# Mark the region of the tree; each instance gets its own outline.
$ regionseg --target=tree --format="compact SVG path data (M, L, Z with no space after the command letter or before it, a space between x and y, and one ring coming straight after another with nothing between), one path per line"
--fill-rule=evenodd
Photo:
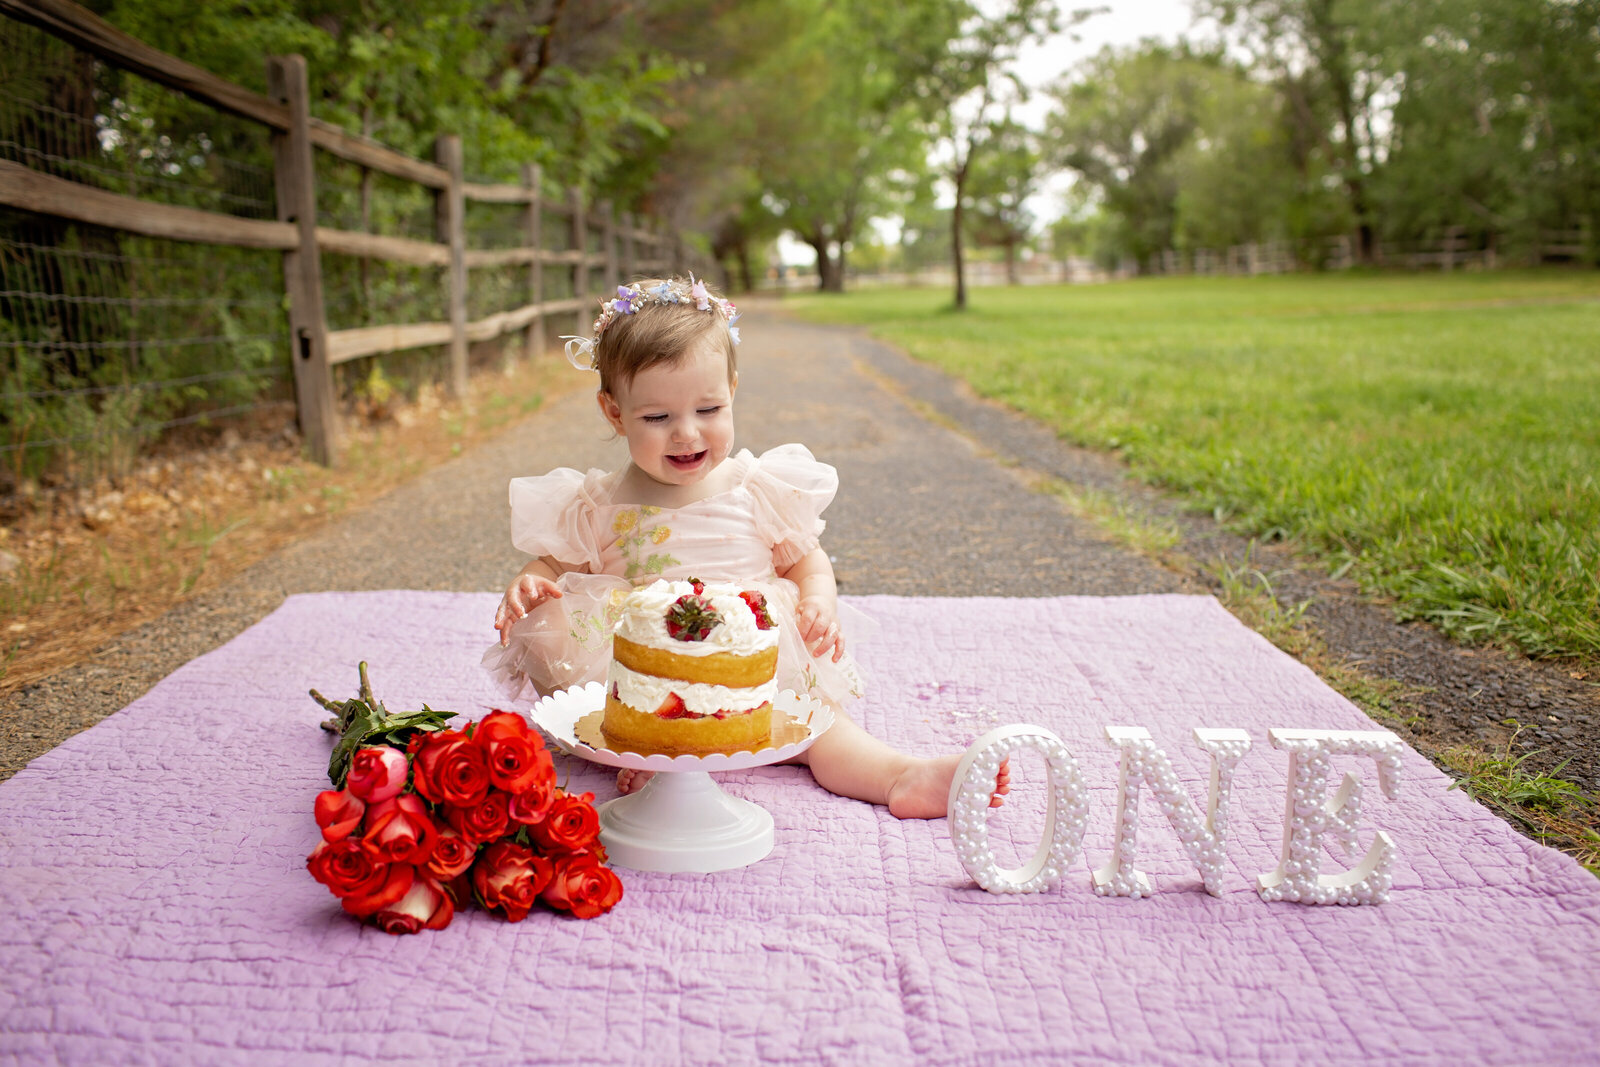
M1319 161L1342 186L1357 235L1358 257L1370 263L1375 252L1375 222L1370 191L1371 173L1384 154L1378 121L1381 99L1393 86L1386 66L1384 17L1391 5L1383 0L1197 0L1197 13L1214 17L1252 58L1252 67L1269 74L1284 96L1295 139L1296 157L1308 177Z
M868 219L885 210L896 198L894 175L918 169L926 151L926 111L920 91L959 27L957 0L876 0L846 4L796 0L804 12L800 30L776 50L747 87L747 104L765 120L755 142L755 165L775 217L816 251L820 287L827 291L843 290L847 247Z
M1224 61L1207 80L1208 91L1197 101L1195 134L1174 154L1173 173L1177 188L1172 247L1179 249L1220 249L1235 245L1286 238L1314 241L1339 225L1343 215L1336 197L1330 197L1322 182L1297 182L1279 94L1235 65Z
M935 105L940 130L951 154L945 175L955 189L951 225L951 250L955 277L954 306L961 311L968 306L963 243L967 186L976 158L985 148L994 129L993 109L1024 97L1027 92L1012 68L1023 45L1061 31L1062 25L1054 0L1009 0L994 14L985 13L974 3L963 4L960 36L936 65L928 82L928 94ZM1091 9L1074 10L1069 21L1074 26L1096 13Z
M1220 55L1194 51L1186 44L1168 45L1148 40L1131 49L1105 48L1051 91L1056 104L1047 119L1043 136L1050 159L1074 170L1098 193L1101 209L1110 216L1112 244L1139 262L1174 244L1180 186L1179 159L1200 128L1206 100L1216 92L1216 82L1226 76Z
M1008 284L1018 284L1017 251L1031 236L1034 220L1025 203L1036 191L1041 159L1031 132L1008 114L993 124L983 138L987 149L972 163L967 182L968 212L974 244L1000 248L1004 251Z
M1481 236L1503 235L1532 252L1540 243L1541 231L1587 223L1591 234L1600 228L1600 62L1592 32L1600 20L1600 0L1487 0L1423 0L1393 10L1392 72L1400 87L1389 116L1392 130L1387 158L1373 181L1386 235L1397 238L1453 226L1476 230ZM1600 262L1600 248L1590 247L1590 262Z

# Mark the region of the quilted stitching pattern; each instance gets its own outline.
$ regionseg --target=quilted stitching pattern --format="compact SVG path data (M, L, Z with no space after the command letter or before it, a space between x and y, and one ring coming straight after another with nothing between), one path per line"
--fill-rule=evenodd
M612 914L587 924L538 911L518 926L469 910L445 932L397 939L350 922L302 866L317 836L309 808L324 779L327 744L308 687L344 697L366 657L380 696L393 707L427 701L479 716L495 699L477 664L495 598L488 594L393 592L299 596L227 645L187 665L131 706L52 751L0 787L0 1059L9 1062L508 1062L1035 1063L1329 1062L1338 1059L1495 1063L1583 1061L1600 1042L1600 883L1563 855L1524 840L1411 753L1398 802L1383 800L1370 765L1336 761L1366 777L1368 829L1386 829L1401 847L1392 899L1378 908L1322 909L1259 902L1252 878L1277 862L1287 758L1266 744L1268 726L1372 728L1358 711L1205 597L1017 599L851 598L883 627L860 652L873 694L856 712L868 728L911 752L955 751L999 722L1033 721L1056 731L1075 753L1093 795L1083 855L1061 887L1036 897L990 897L964 879L942 820L899 823L882 810L825 794L801 767L725 774L723 785L775 813L778 848L763 864L713 875L623 873L627 895ZM1088 874L1109 852L1117 765L1099 730L1106 722L1148 726L1199 804L1209 766L1187 735L1193 725L1246 727L1257 743L1236 774L1226 892L1211 899L1153 804L1144 810L1140 864L1156 885L1153 899L1098 899ZM1016 793L990 824L999 849L1026 856L1042 821L1041 763L1020 759ZM573 787L612 796L609 771L558 757Z

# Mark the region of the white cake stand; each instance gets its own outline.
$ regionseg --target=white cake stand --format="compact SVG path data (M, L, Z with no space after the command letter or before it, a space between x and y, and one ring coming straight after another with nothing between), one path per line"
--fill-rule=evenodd
M711 778L712 773L767 765L795 758L833 724L834 714L829 704L785 690L773 700L774 723L786 716L805 728L805 737L778 746L729 754L691 755L643 755L590 745L577 737L579 721L605 707L605 688L599 681L546 695L529 712L534 724L564 752L592 762L620 768L658 772L640 791L599 805L601 839L612 862L632 869L667 872L710 872L748 866L768 856L774 845L774 818L761 806L726 794Z

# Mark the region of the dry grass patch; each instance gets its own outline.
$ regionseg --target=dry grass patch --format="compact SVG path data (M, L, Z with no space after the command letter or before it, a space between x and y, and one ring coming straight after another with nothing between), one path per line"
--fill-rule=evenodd
M165 612L187 598L215 587L259 559L471 447L538 410L546 398L574 388L586 381L560 361L545 360L472 377L466 398L452 401L426 385L410 400L346 415L339 465L326 469L303 458L297 437L276 430L293 419L288 407L271 422L224 434L207 447L152 454L124 478L84 488L35 491L9 500L0 537L0 691L6 694L84 658L108 640Z

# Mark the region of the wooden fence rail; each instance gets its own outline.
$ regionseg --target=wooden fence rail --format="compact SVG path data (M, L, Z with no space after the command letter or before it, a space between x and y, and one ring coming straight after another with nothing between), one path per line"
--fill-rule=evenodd
M208 105L266 126L272 131L278 221L248 219L127 197L0 159L0 205L150 237L283 251L298 418L310 455L327 464L337 455L337 425L331 367L349 360L427 346L448 347L450 388L459 393L466 387L468 345L524 331L527 356L541 351L545 317L592 307L596 274L607 292L624 277L682 269L682 243L660 226L644 225L602 203L590 210L575 187L559 199L545 197L538 166L524 165L520 184L468 182L463 176L461 138L449 133L437 138L435 162L419 160L310 117L306 64L299 55L268 59L269 96L262 96L132 38L70 0L0 0L0 14L34 26L88 53ZM329 331L324 310L321 259L323 253L445 269L449 321L379 325ZM428 188L435 199L436 240L428 241L317 226L315 151ZM471 270L527 266L524 304L468 322L467 299ZM520 247L501 249L467 249L465 220L467 202L524 206ZM545 267L563 267L573 296L545 300ZM567 219L566 248L546 249L543 219L547 214Z

